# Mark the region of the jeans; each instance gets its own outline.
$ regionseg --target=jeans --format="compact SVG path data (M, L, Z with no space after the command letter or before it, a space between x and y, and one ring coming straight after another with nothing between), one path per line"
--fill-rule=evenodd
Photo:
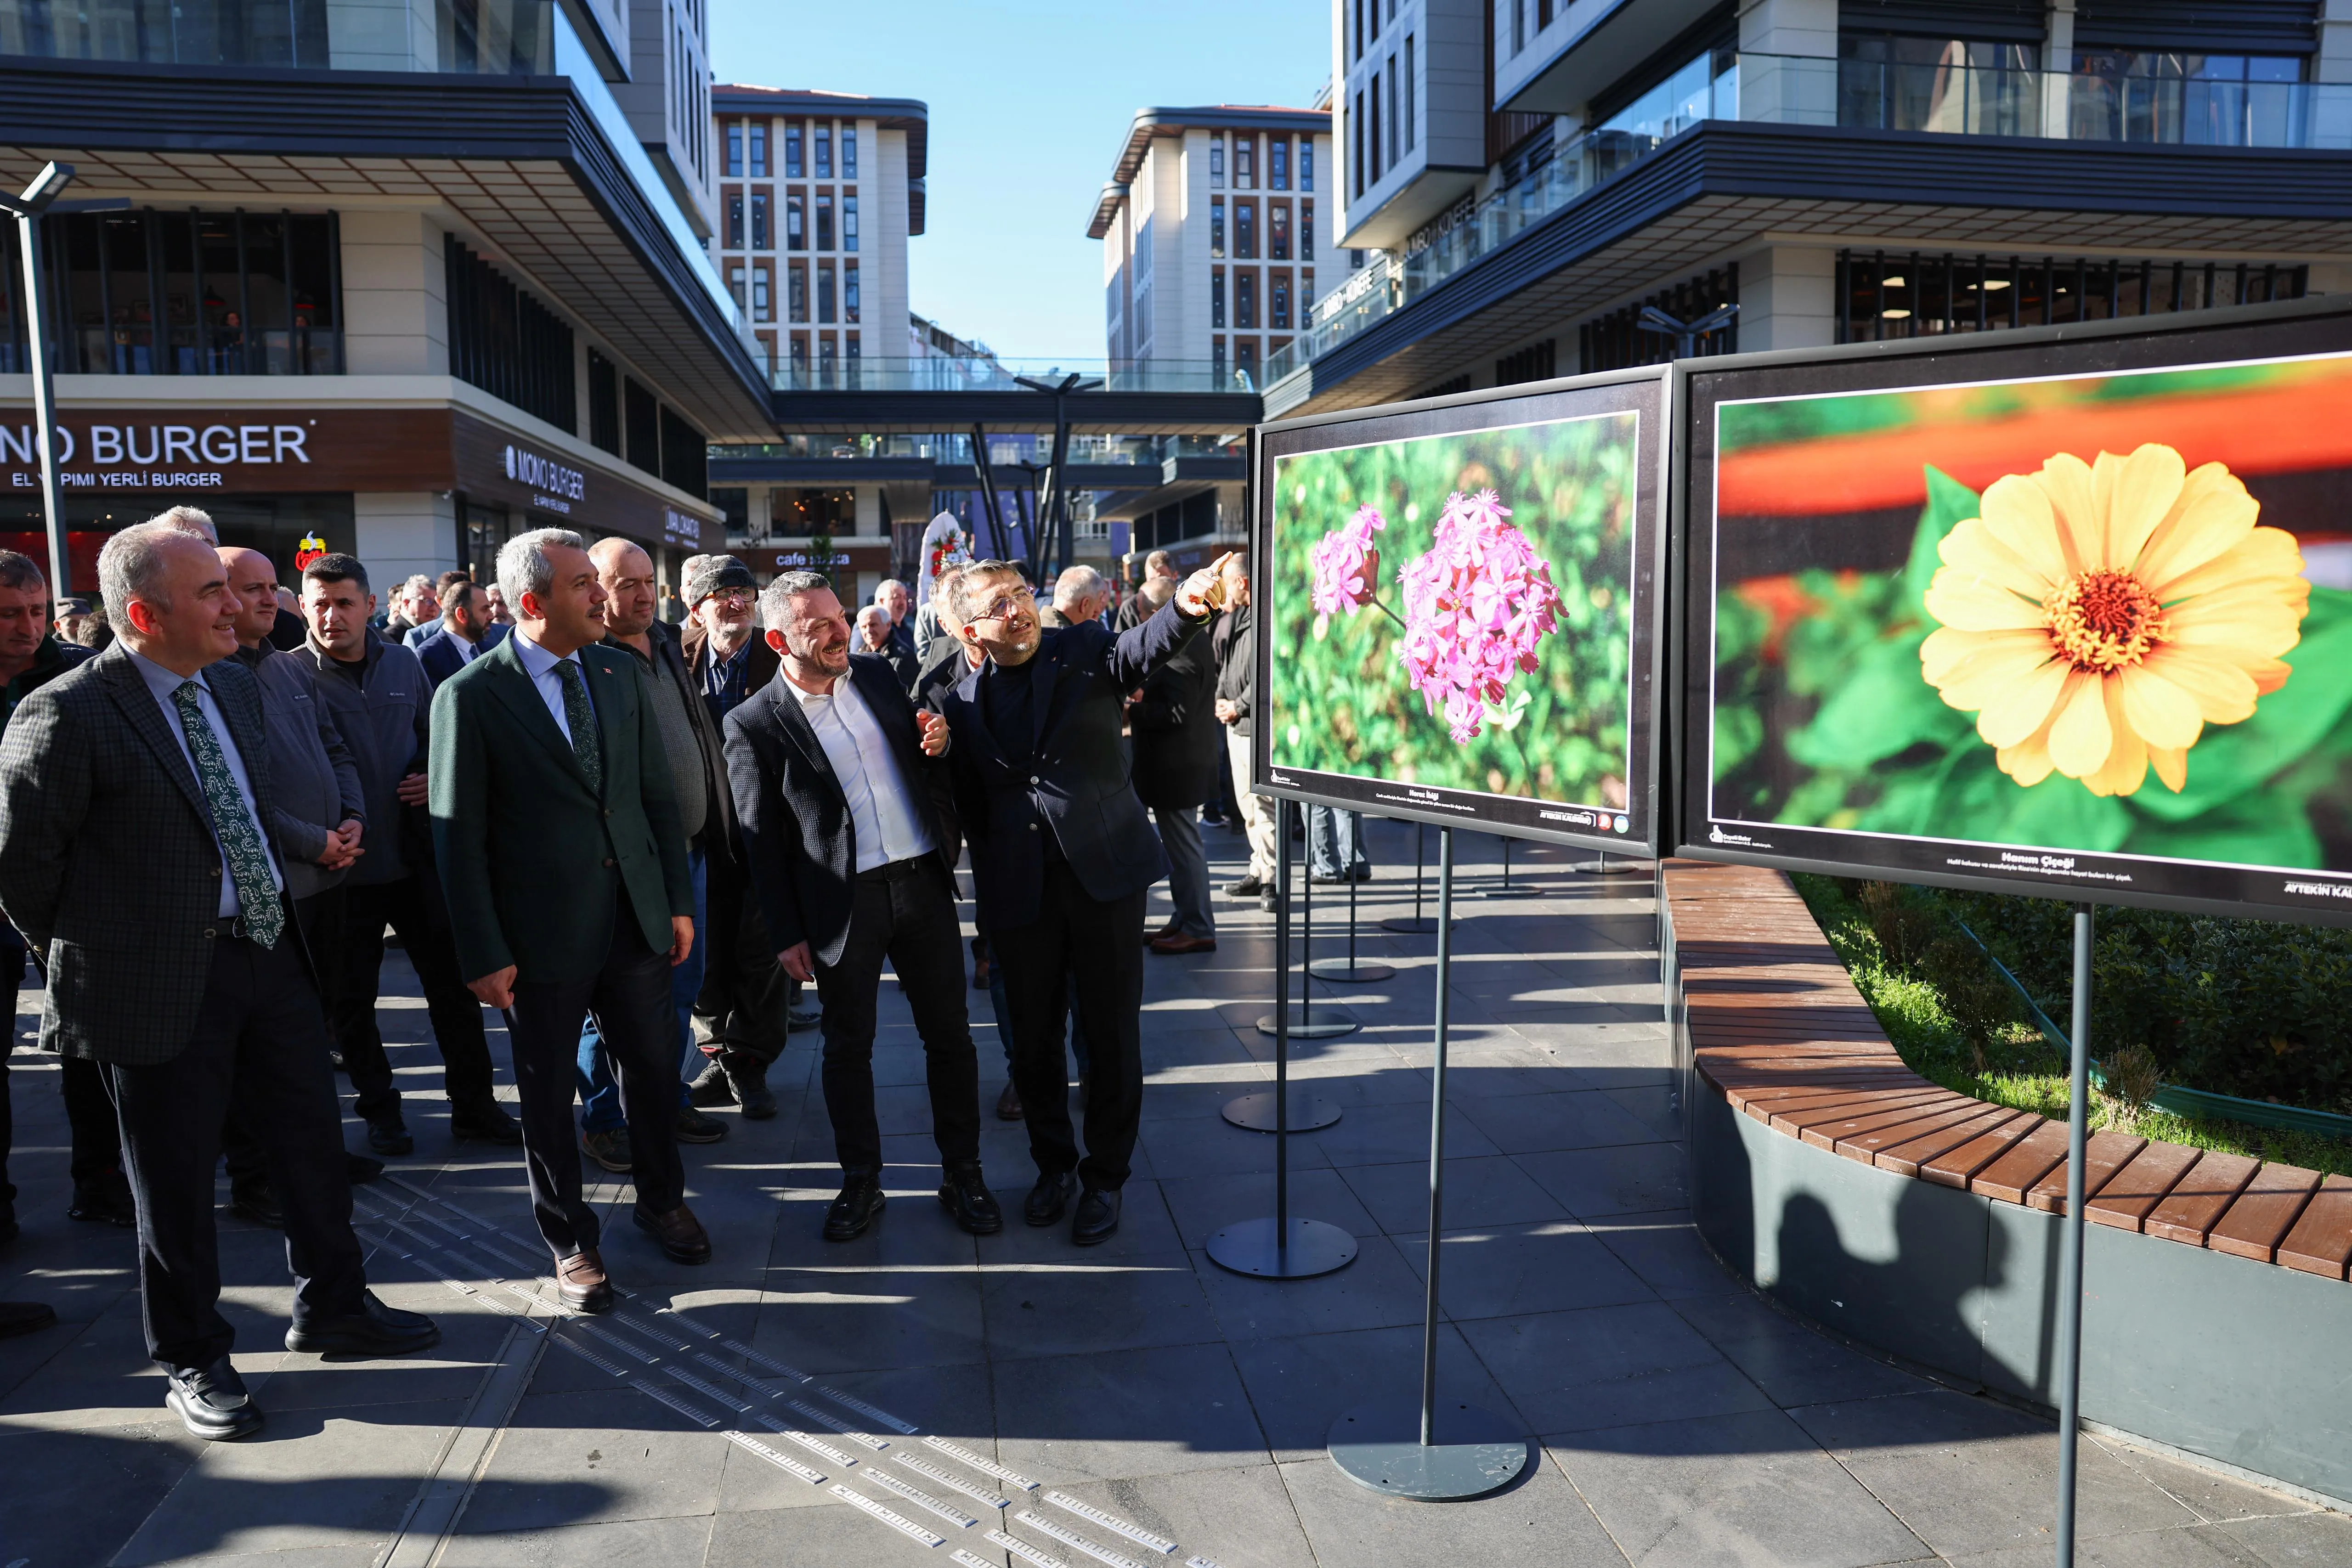
M1253 737L1229 726L1225 736L1231 775L1235 783L1237 805L1250 851L1249 874L1257 878L1271 891L1276 879L1276 852L1277 847L1275 807L1269 800L1247 790L1252 758Z
M1170 890L1174 910L1172 925L1180 934L1191 937L1213 939L1216 933L1211 905L1209 874L1195 807L1153 810L1152 815L1171 867Z
M1332 878L1355 871L1369 871L1369 862L1362 844L1361 812L1311 804L1307 809L1307 825L1312 876Z
M695 942L686 961L669 969L671 997L678 1016L679 1044L677 1103L683 1106L688 1103L690 1084L707 1061L696 1041L692 1026L694 1004L704 982L707 921L707 865L704 850L697 848L688 851L695 901ZM597 1019L592 1011L583 1020L577 1045L576 1068L583 1132L609 1132L626 1126L622 1092Z

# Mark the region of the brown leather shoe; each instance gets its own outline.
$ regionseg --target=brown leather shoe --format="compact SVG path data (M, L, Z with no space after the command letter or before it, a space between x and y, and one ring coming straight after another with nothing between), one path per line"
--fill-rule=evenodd
M556 1260L555 1275L560 1299L566 1306L583 1313L600 1314L610 1312L614 1306L614 1294L597 1250L593 1248Z
M1217 947L1216 938L1186 936L1179 933L1172 933L1154 938L1149 945L1154 954L1168 955L1183 955L1215 952Z
M683 1204L667 1212L656 1214L639 1202L633 1210L636 1226L653 1235L666 1256L682 1264L701 1264L709 1261L712 1253L706 1231L688 1208Z

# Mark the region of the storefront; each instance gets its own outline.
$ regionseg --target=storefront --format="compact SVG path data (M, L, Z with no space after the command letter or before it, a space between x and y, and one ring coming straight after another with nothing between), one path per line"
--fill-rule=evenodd
M889 538L857 538L835 540L821 549L813 545L773 549L743 549L734 551L762 586L782 571L812 570L823 573L835 583L837 595L852 609L871 600L873 593L893 569L893 547Z

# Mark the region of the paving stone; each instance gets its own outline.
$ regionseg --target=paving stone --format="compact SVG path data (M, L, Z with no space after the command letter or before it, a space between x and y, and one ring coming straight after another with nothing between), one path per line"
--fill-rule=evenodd
M1443 1194L1443 1212L1445 1228L1496 1227L1569 1218L1568 1210L1513 1161L1506 1156L1454 1157L1450 1139ZM1420 1162L1349 1167L1340 1174L1383 1229L1392 1234L1426 1232L1430 1213L1429 1167L1425 1157Z
M1502 1153L1516 1155L1559 1149L1609 1147L1661 1141L1661 1132L1630 1112L1607 1091L1580 1090L1545 1093L1511 1093L1461 1101L1464 1113ZM1551 1069L1535 1070L1549 1076Z
M15 1431L0 1437L0 1538L10 1562L22 1557L43 1568L90 1568L109 1562L202 1456L206 1444L188 1435L177 1418L156 1409L145 1425Z
M1376 1495L1348 1478L1324 1456L1283 1465L1282 1476L1319 1564L1423 1568L1474 1563L1482 1568L1623 1568L1624 1558L1561 1471L1536 1456L1524 1479L1495 1496L1472 1501L1435 1505Z
M1663 1298L1718 1294L1739 1288L1739 1282L1708 1252L1686 1210L1670 1210L1654 1213L1592 1216L1585 1221L1586 1228Z
M574 1568L583 1563L611 1563L632 1568L701 1568L713 1534L713 1520L708 1516L622 1521L498 1533L459 1532L438 1559L439 1568Z
M1417 1278L1389 1239L1376 1234L1358 1237L1358 1257L1336 1271L1315 1278L1278 1281L1233 1273L1217 1266L1203 1254L1194 1254L1195 1271L1212 1304L1223 1336L1237 1344L1249 1340L1419 1323L1424 1315Z
M1270 1173L1193 1175L1159 1184L1184 1246L1198 1250L1213 1231L1244 1218L1272 1215L1275 1205L1275 1184ZM1377 1235L1380 1228L1340 1175L1322 1166L1292 1166L1288 1181L1289 1212L1294 1216L1317 1219L1359 1236Z
M1227 1344L1213 1343L1024 1361L998 1361L993 1367L999 1460L1034 1480L1061 1485L1271 1462L1265 1441Z
M490 1534L541 1530L596 1521L667 1518L710 1513L717 1498L726 1440L645 1396L623 1387L601 1394L531 1395L521 1400L490 1455L481 1484L467 1504L463 1522L466 1534Z
M1666 1303L1646 1302L1465 1322L1461 1331L1536 1432L1560 1434L1663 1420L1721 1416L1769 1407L1767 1396Z
M2314 1511L2266 1518L2232 1521L2221 1528L2267 1568L2331 1568L2352 1562L2352 1519L2339 1512Z
M1557 1220L1484 1229L1448 1230L1440 1255L1442 1306L1447 1317L1456 1321L1654 1300L1654 1292L1583 1228L1571 1221ZM1418 1276L1426 1277L1426 1235L1403 1234L1394 1239L1401 1253Z
M1601 1150L1563 1150L1515 1156L1521 1168L1579 1219L1681 1207L1685 1203L1683 1151L1679 1144L1649 1144L1632 1147Z
M1935 1385L1854 1349L1836 1343L1813 1328L1780 1314L1750 1292L1677 1298L1674 1308L1782 1407L1927 1392Z
M1187 1255L1181 1251L1096 1262L1075 1251L1070 1260L1050 1264L1012 1265L992 1270L981 1281L990 1359L1022 1358L1201 1343L1217 1337L1217 1330Z
M1317 1568L1318 1563L1282 1473L1270 1462L1244 1468L1202 1469L1065 1485L1058 1490L1179 1543L1173 1561L1181 1563L1197 1553L1226 1568ZM1131 1557L1151 1561L1156 1554L1127 1545L1123 1539L1050 1506L1036 1511ZM1060 1551L1054 1542L1015 1523L1012 1530L1066 1558L1084 1556Z

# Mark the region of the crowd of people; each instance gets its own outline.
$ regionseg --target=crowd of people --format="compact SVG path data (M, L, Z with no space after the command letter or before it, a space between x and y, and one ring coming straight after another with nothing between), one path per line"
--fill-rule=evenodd
M286 585L265 553L220 544L205 514L178 507L107 540L96 602L52 600L34 561L0 551L0 908L9 1006L29 959L43 984L40 1045L60 1055L76 1218L136 1228L146 1344L189 1431L212 1439L248 1436L263 1419L230 1362L215 1233L215 1168L226 1162L232 1210L284 1231L294 1286L289 1348L360 1355L403 1354L438 1341L431 1321L369 1292L349 1192L415 1146L376 1015L387 933L396 936L422 988L454 1138L519 1150L561 1302L586 1313L613 1307L598 1212L583 1199L582 1157L632 1179L634 1224L676 1262L708 1260L713 1243L688 1204L680 1146L725 1137L716 1109L776 1116L767 1074L795 1027L822 1030L820 1080L842 1176L823 1234L849 1241L871 1228L886 1204L872 1061L885 968L904 989L923 1049L944 1211L978 1237L1005 1223L980 1162L980 1077L966 996L987 993L1009 1071L996 1114L1025 1124L1034 1174L1021 1217L1091 1246L1115 1234L1140 1117L1143 956L1214 950L1203 814L1246 831L1251 865L1230 896L1271 901L1276 831L1245 780L1254 693L1250 580L1237 556L1182 577L1157 552L1125 605L1094 568L1064 570L1043 604L1017 564L967 560L940 570L923 601L895 580L853 608L816 572L785 571L764 587L732 556L692 557L677 587L684 624L664 621L654 561L635 543L541 528L508 541L488 585L462 571L407 578L383 604L362 561L319 555ZM0 1242L16 1235L5 1071L0 1071ZM500 1101L484 1007L505 1027L515 1093ZM47 1306L0 1302L0 1335L45 1327ZM345 1149L336 1071L345 1075L369 1153ZM956 868L968 862L975 906L968 980ZM1174 917L1148 930L1146 892L1166 878Z

